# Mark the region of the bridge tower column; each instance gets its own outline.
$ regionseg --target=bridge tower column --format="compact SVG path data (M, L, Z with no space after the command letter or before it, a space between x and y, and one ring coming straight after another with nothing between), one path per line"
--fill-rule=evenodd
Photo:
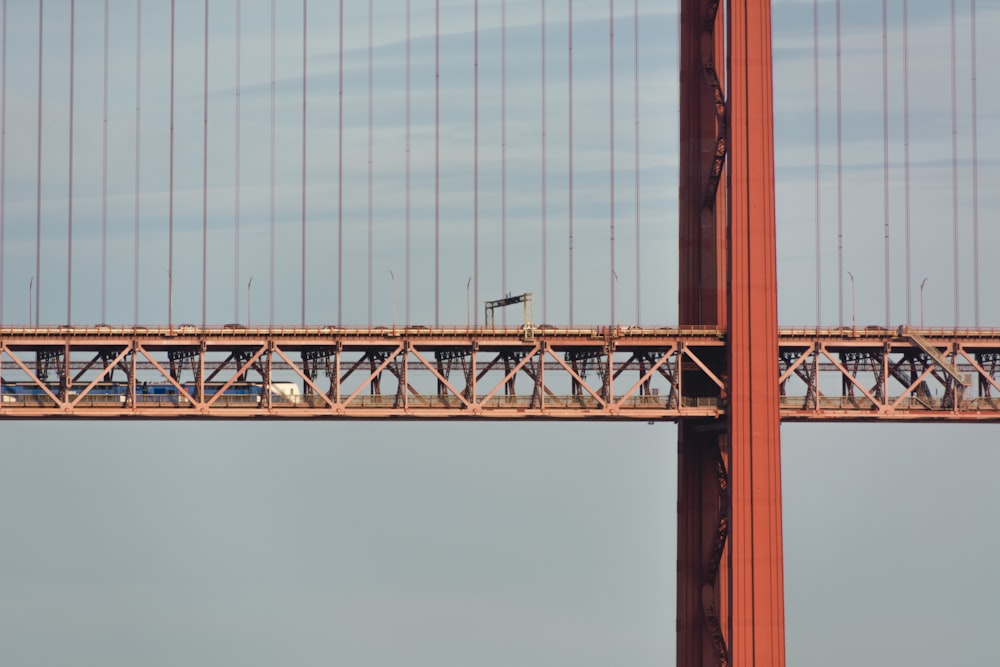
M685 420L679 425L677 665L784 666L784 619L779 416L777 377L777 294L773 160L773 109L771 75L770 0L725 0L681 0L680 239L680 324L718 327L727 331L728 349L712 362L726 378L727 422L720 424Z

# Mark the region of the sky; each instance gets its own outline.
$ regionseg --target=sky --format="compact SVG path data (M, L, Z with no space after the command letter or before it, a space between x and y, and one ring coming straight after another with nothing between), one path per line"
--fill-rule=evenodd
M676 465L674 424L220 423L6 421L0 446L0 646L6 662L21 665L342 664L673 665ZM270 14L265 1L242 1L240 87L236 87L235 1L212 4L209 26L208 151L204 151L203 4L179 0L175 128L175 259L169 265L169 16L166 3L142 3L139 311L135 309L136 4L110 0L107 236L103 236L103 11L78 2L75 34L72 295L67 309L69 2L45 2L42 100L41 205L38 209L38 4L9 1L0 322L23 324L36 297L40 324L113 322L166 323L172 281L174 322L202 322L202 204L208 209L206 322L243 321L248 279L254 321L301 321L302 8L286 2L277 16L275 71L275 281L270 281ZM969 2L958 2L956 126L952 133L948 5L934 0L909 0L910 280L906 281L901 1L889 1L889 313L885 297L881 6L859 0L842 1L842 274L838 269L835 2L819 1L820 249L817 257L812 1L774 2L779 318L782 324L901 323L954 326L957 254L960 325L996 326L1000 315L984 279L1000 239L986 212L994 207L997 98L989 78L1000 11L978 3L978 195L973 199ZM988 661L1000 586L986 561L997 548L989 484L1000 468L992 426L791 424L782 426L787 662L820 665ZM411 270L405 248L405 2L382 0L375 5L371 284L368 280L367 4L344 3L344 291L338 297L338 57L336 3L310 3L307 39L306 322L362 323L374 321L434 322L434 47L431 3L411 1ZM547 205L541 206L541 3L507 0L507 142L503 142L499 1L480 2L480 271L473 250L472 3L441 1L441 240L439 322L465 324L467 280L477 274L477 303L506 291L534 291L536 318L569 324L567 3L546 2ZM635 107L632 3L615 2L615 275L611 275L608 3L575 0L574 6L574 323L673 323L676 311L676 17L673 4L639 0L639 107ZM239 271L235 265L236 92L240 99ZM979 209L981 300L976 311L973 202ZM507 264L503 264L502 144L507 143ZM635 199L634 128L639 116L639 205ZM640 263L634 263L638 207ZM954 135L960 169L951 171Z

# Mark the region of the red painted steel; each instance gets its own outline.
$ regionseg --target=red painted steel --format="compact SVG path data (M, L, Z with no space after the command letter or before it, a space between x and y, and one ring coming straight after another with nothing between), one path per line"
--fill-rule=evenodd
M552 327L260 327L96 327L1 327L0 337L0 417L334 418L347 419L411 418L681 420L682 494L692 480L715 480L681 508L704 520L705 548L680 560L691 567L692 597L700 604L706 572L718 570L714 544L723 516L727 468L718 469L727 408L722 399L726 334L711 328L598 327L569 329ZM782 421L843 421L1000 422L1000 329L949 330L870 327L863 329L780 329L776 375ZM293 399L248 406L226 396L211 399L203 406L171 400L150 401L136 395L132 382L174 386L168 376L189 388L203 382L203 388L217 392L226 381L242 387L296 386ZM69 399L49 396L46 391L67 392ZM120 404L109 404L109 395L120 397ZM404 371L406 391L398 391Z
M779 402L775 360L778 355L776 251L775 228L773 126L770 0L731 2L728 20L730 89L729 226L730 287L729 296L729 389L730 475L732 486L730 651L734 666L779 667L785 663Z
M717 1L682 1L681 30L681 159L680 226L681 276L680 315L682 324L713 324L730 332L724 365L727 378L727 432L682 419L679 446L678 627L677 663L687 665L784 665L784 627L779 414L776 250L774 218L773 129L769 0L747 0L725 3L725 31L721 30ZM722 34L726 34L727 93L715 66L722 61Z
M725 117L722 68L724 28L718 0L685 0L681 2L680 30L681 38L680 86L681 96L680 135L679 231L680 269L679 317L682 324L725 328L727 319L726 301L725 184L722 171L725 157ZM727 635L722 625L728 614L724 553L728 526L724 468L719 467L725 435L721 426L682 418L678 429L677 664L707 667L728 664ZM724 364L724 353L712 360L716 369Z

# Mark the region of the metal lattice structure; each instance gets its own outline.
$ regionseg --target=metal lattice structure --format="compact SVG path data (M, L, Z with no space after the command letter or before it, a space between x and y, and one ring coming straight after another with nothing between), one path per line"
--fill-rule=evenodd
M713 329L516 327L512 328L245 328L51 327L0 329L0 418L140 418L501 419L675 421L685 419L725 420L729 406L725 383L728 371L719 361L726 344L726 333ZM1000 421L1000 331L887 330L875 327L863 330L785 329L780 331L778 366L781 419L792 421Z

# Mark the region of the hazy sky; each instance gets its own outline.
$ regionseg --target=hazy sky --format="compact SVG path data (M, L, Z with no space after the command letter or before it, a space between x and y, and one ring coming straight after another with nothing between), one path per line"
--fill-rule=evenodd
M673 663L676 477L674 424L74 423L7 421L0 428L0 657L12 665L454 665L660 665ZM989 662L1000 585L986 563L998 547L990 492L1000 464L991 426L785 425L783 435L788 663L825 666ZM927 325L954 325L952 151L948 2L910 0L911 279L906 299L901 1L889 1L890 322L915 321L923 277ZM245 318L245 283L252 274L255 320L269 317L269 5L261 0L243 0L241 77L241 268L234 276L235 1L211 5L209 93L209 323ZM568 322L566 2L547 2L548 285L541 285L540 2L508 0L508 290L533 290L554 325ZM843 0L843 268L855 275L858 324L885 322L881 3ZM789 1L774 6L781 323L816 322L812 1ZM676 314L676 30L674 4L640 0L641 321L670 325ZM574 10L575 321L604 323L610 317L608 3L576 0ZM30 281L35 272L38 3L18 0L8 3L8 77L2 322L26 322ZM465 322L465 282L472 274L472 11L468 0L442 2L442 322ZM373 320L388 322L394 285L402 313L405 302L404 1L376 4ZM336 320L337 3L310 2L308 44L307 321ZM101 319L102 5L77 2L74 168L74 321ZM164 322L167 309L166 213L169 157L169 4L143 2L140 321ZM201 322L203 10L201 2L178 0L174 321ZM133 322L135 138L135 3L111 0L107 322ZM66 310L68 148L68 2L46 2L44 44L41 323L61 323ZM302 4L280 3L276 87L276 322L300 320ZM367 319L367 5L345 2L345 323ZM433 27L431 3L413 0L411 319L433 320ZM481 0L480 21L480 301L500 293L500 2ZM623 321L635 320L633 3L616 2L616 263ZM821 324L838 324L840 283L850 319L850 285L838 276L834 1L820 2ZM981 2L977 8L980 258L984 278L1000 241L988 212L995 209L998 100L991 71L1000 11ZM957 2L960 324L974 324L969 4ZM981 277L980 324L997 325L1000 309Z

